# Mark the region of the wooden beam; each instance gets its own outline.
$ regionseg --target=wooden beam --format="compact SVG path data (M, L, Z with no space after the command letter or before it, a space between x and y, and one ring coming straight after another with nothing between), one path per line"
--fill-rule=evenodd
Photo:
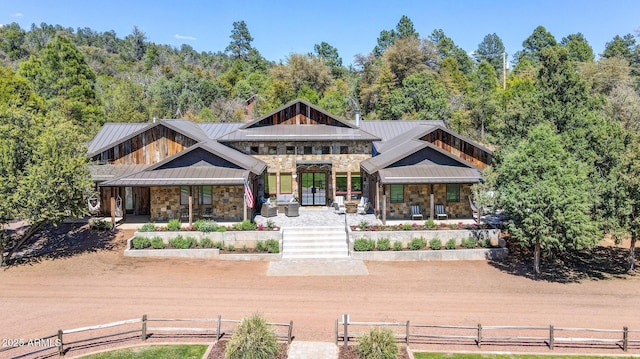
M189 226L192 226L193 222L193 186L189 186L189 202L188 206L189 214Z

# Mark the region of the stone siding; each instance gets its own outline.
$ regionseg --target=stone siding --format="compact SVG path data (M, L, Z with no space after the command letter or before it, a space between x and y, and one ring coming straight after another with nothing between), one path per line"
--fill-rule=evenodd
M423 219L428 219L430 214L430 205L431 185L417 184L406 184L404 188L403 202L399 203L392 203L390 200L390 186L386 185L387 200L386 207L386 215L388 219L411 218L411 205L419 205L422 211ZM467 198L471 193L471 184L461 184L460 189L460 200L457 202L446 202L446 184L433 184L434 204L445 204L445 212L448 214L450 219L459 218L471 218L473 213Z
M194 202L193 209L199 209L200 213L204 213L205 208L212 207L213 217L214 220L230 221L242 221L243 215L244 186L212 186L212 205L202 205L198 204L198 186L193 186L193 194ZM173 219L180 219L180 211L188 208L188 205L180 205L180 187L174 186L172 187L151 187L151 204L150 217L151 221L167 221ZM248 217L252 216L249 208L248 209ZM194 221L198 219L194 215Z

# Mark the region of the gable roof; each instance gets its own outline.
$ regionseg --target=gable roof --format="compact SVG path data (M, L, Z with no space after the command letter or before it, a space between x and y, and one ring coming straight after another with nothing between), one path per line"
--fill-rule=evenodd
M167 158L138 172L126 175L104 182L102 186L156 186L179 185L240 185L248 178L249 173L260 174L266 169L266 163L247 155L238 152L226 146L213 141L207 141L190 147L181 152Z
M189 120L177 119L158 120L153 123L109 123L105 124L96 136L90 143L88 147L88 152L89 156L93 156L147 131L158 126L164 126L198 142L208 140L208 137L201 127Z
M259 125L265 125L264 121L279 113L287 110L292 107L297 106L301 104L312 110L317 112L327 117L334 121L336 125L341 127L356 128L354 125L322 109L301 98L299 98L292 101L253 121L246 124L240 128L245 129L261 126ZM297 116L300 113L296 113Z

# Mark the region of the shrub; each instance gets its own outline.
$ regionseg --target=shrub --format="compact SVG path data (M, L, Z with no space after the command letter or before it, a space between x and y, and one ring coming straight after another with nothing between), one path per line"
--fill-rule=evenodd
M201 220L196 221L193 226L196 231L199 231L207 233L216 231L218 227L218 224L214 221L210 221L199 219Z
M267 229L272 230L274 229L275 224L273 220L269 219L267 219L266 224Z
M150 241L151 247L155 249L163 249L164 247L164 242L162 238L158 237L152 237Z
M425 225L428 229L432 229L436 228L436 223L432 220L434 219L427 219L429 220L425 221Z
M260 314L253 314L252 316L241 320L226 346L225 353L225 357L231 359L265 359L276 358L280 350L276 335L268 325L267 321Z
M461 243L461 246L465 248L471 249L476 247L477 243L476 239L471 237L465 239L463 239Z
M256 246L255 248L257 252L263 252L267 250L264 241L260 241L260 240L256 242Z
M149 238L143 237L136 237L132 239L133 248L136 249L143 249L148 248L151 246L151 242Z
M402 224L401 227L401 229L405 231L412 230L413 228L414 227L410 224Z
M256 223L249 220L246 220L241 223L241 229L244 230L256 230L257 226Z
M203 248L213 248L213 243L211 239L212 238L205 237L200 240L200 246Z
M374 328L368 332L361 336L358 341L357 351L363 358L370 359L395 359L398 355L398 347L395 341L395 335L390 329Z
M185 238L180 235L176 237L169 240L169 245L174 248L179 249L187 249L195 246L197 242L195 238L191 237L189 237Z
M266 251L269 253L279 253L280 249L279 243L277 240L273 239L267 239L265 242Z
M222 241L217 241L213 243L213 248L219 249L221 249L219 250L224 249L224 242Z
M170 231L179 231L181 228L181 224L179 220L180 219L173 219L169 221L167 225L167 229Z
M362 230L366 230L369 225L369 224L366 220L362 220L358 225L358 227Z
M441 240L437 238L434 238L430 240L429 245L432 250L440 250L442 246L442 244Z
M427 244L425 239L421 237L419 238L415 238L410 241L408 245L408 248L411 250L418 250L422 249L427 246L425 245Z
M451 250L456 249L456 240L454 239L450 239L446 242L445 247L446 249Z
M489 239L482 239L479 243L481 247L486 248L490 248L492 247L491 242Z
M235 246L231 244L229 246L228 244L227 250L231 252L235 251Z
M376 245L379 251L388 251L390 248L390 240L387 238L381 238L377 240L377 244Z
M109 222L105 220L95 219L97 220L92 220L90 223L90 229L92 230L96 230L101 231L108 230L112 228L111 222Z
M137 230L140 232L152 232L156 231L156 225L154 222L150 222L143 225Z
M375 248L375 244L374 240L369 239L365 238L359 238L354 241L354 250L357 251L370 251L374 249Z
M216 232L225 232L227 231L227 227L225 226L219 226L216 228Z
M393 245L393 250L396 251L401 251L403 248L402 242L398 241L395 241Z

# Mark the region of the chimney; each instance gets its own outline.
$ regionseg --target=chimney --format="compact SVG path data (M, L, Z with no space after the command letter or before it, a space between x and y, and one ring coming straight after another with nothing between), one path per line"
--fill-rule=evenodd
M355 113L355 125L358 129L360 126L360 119L361 113L360 115L360 110L356 110Z

